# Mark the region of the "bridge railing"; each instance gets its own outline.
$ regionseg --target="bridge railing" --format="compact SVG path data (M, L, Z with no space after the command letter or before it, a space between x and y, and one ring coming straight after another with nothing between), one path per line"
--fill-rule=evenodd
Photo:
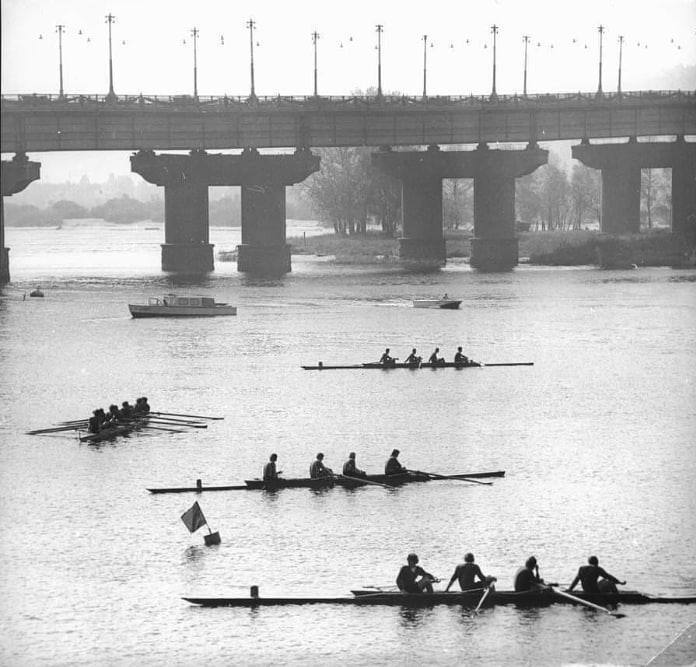
M684 102L696 100L696 91L657 91L649 90L599 94L586 92L520 95L507 95L409 96L384 95L380 96L259 96L254 98L238 96L143 95L127 95L71 94L62 96L54 94L23 94L1 95L0 102L5 109L49 106L86 107L134 107L179 109L244 108L303 106L307 107L346 106L382 107L395 105L428 108L435 106L503 107L512 105L527 106L575 103L586 104L628 104L659 100L670 100Z

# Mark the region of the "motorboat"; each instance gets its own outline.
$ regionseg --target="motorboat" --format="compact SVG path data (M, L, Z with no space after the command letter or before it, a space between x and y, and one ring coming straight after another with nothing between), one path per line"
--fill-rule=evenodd
M201 296L180 296L173 294L169 294L162 297L150 297L147 304L142 305L130 304L128 306L133 318L156 317L198 317L229 316L237 314L237 308L226 303L217 303L214 298Z

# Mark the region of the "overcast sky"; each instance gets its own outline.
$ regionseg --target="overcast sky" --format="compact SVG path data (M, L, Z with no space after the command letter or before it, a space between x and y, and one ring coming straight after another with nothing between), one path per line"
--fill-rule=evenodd
M490 93L492 62L491 24L497 24L497 89L499 93L521 92L523 76L523 35L529 35L528 92L594 91L597 87L598 25L605 24L603 89L616 89L619 35L624 35L623 90L639 89L668 69L696 64L696 0L528 0L431 1L427 2L306 0L285 1L257 0L185 2L178 0L2 0L2 94L58 92L58 46L55 25L66 25L63 43L65 93L106 93L108 88L107 12L116 15L113 31L115 92L122 94L177 94L193 92L191 27L199 27L198 69L199 95L247 94L249 90L249 33L245 24L249 18L255 19L256 94L311 94L313 82L312 30L319 31L319 93L341 95L376 86L377 57L375 24L383 23L382 78L384 90L420 95L423 83L423 34L428 34L428 94ZM70 163L65 156L42 156L44 179L73 178L84 171L74 155ZM94 157L93 177L98 180L116 161ZM114 171L126 173L127 163Z

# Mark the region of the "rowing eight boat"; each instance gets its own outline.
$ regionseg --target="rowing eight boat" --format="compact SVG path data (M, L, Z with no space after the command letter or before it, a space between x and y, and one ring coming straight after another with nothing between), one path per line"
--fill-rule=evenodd
M485 589L480 588L462 592L437 592L430 594L412 594L396 592L353 591L353 597L284 597L206 598L184 597L183 599L194 604L207 607L247 607L315 604L346 605L395 605L407 607L428 607L438 605L457 605L473 608L478 604ZM552 590L518 592L510 591L493 591L487 597L484 606L507 605L513 604L524 607L534 607L547 606L554 603L573 604L570 600L554 594ZM649 595L635 591L626 590L614 595L603 596L600 603L604 605L611 604L691 604L696 603L696 596L665 597ZM598 599L578 591L575 596L586 601L595 601Z
M149 422L149 417L142 417L128 423L118 424L111 427L105 428L96 433L91 433L79 437L80 442L86 442L92 444L113 439L119 436L126 435L145 426Z
M472 368L489 367L516 366L533 366L534 362L494 363L485 363L471 362L466 364L462 364L451 362L444 362L440 364L434 364L426 362L414 364L408 363L397 363L386 365L377 362L349 365L325 365L321 362L317 365L306 365L300 366L305 370L382 370L403 369L416 370L429 368L435 370L445 368L454 368L460 370Z
M271 482L259 479L245 480L245 485L205 486L198 484L194 487L148 488L149 492L154 494L215 491L248 490L276 490L282 488L330 488L334 486L340 486L346 488L353 488L367 485L371 482L393 486L399 486L407 483L432 481L437 479L464 480L469 478L475 479L505 476L505 471L482 472L452 475L437 477L424 473L415 472L392 475L377 474L371 475L366 475L364 482L356 478L346 478L342 476L319 478L280 478Z

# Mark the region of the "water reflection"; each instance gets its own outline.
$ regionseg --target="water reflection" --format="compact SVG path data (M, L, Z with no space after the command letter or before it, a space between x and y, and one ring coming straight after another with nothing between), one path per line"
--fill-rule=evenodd
M404 628L420 627L427 619L433 612L432 607L416 607L418 608L402 606L399 610L400 624Z

